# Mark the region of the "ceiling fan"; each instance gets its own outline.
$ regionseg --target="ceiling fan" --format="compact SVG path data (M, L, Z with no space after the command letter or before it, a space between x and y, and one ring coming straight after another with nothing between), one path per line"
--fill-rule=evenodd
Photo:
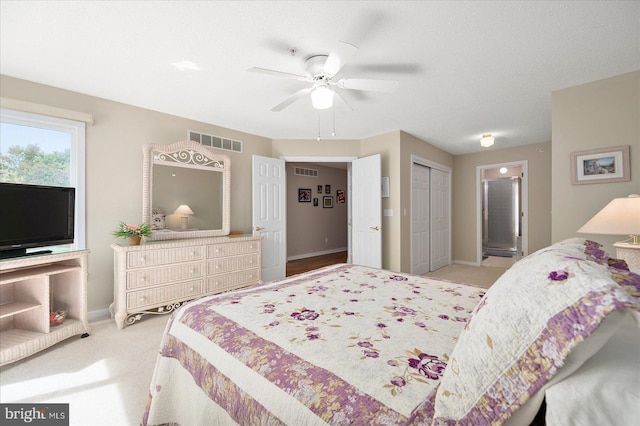
M334 81L332 79L338 74L345 64L358 50L357 46L344 42L340 42L328 55L313 55L305 61L304 75L295 74L257 67L248 68L248 71L290 78L311 83L310 87L299 90L271 109L271 111L281 111L302 97L310 95L313 107L317 109L327 109L333 106L334 95L338 97L351 109L349 105L344 99L333 87L342 89L387 92L395 92L399 81L391 80L344 78Z

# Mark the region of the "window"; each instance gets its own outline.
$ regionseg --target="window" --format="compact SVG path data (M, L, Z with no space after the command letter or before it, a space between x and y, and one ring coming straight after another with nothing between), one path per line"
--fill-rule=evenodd
M72 249L82 249L86 248L85 230L85 123L81 122L6 109L1 109L0 114L0 181L44 185L75 187L76 191L75 218L75 237Z

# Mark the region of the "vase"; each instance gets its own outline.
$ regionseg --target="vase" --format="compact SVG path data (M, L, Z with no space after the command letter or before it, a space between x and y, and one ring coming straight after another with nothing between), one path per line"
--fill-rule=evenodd
M127 237L128 243L131 246L135 246L140 245L141 239L141 237L139 236L129 236L131 237Z

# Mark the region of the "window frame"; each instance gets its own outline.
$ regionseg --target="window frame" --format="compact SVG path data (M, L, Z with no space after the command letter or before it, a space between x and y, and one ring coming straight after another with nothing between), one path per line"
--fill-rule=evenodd
M74 242L71 246L73 250L86 249L86 141L86 123L79 121L33 113L2 108L0 112L0 122L65 132L71 136L70 157L70 186L76 189L75 204Z

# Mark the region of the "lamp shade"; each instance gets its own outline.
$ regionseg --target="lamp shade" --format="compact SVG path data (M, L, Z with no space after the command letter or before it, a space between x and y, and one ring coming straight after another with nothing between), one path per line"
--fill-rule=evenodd
M329 88L328 84L318 84L312 91L310 95L311 97L313 107L317 109L329 109L333 104L334 91Z
M188 205L179 205L177 209L174 212L174 214L187 215L193 215L194 213L190 208Z
M640 196L636 194L632 194L625 198L615 198L610 202L583 226L578 231L579 233L621 235L627 235L631 236L640 234Z

